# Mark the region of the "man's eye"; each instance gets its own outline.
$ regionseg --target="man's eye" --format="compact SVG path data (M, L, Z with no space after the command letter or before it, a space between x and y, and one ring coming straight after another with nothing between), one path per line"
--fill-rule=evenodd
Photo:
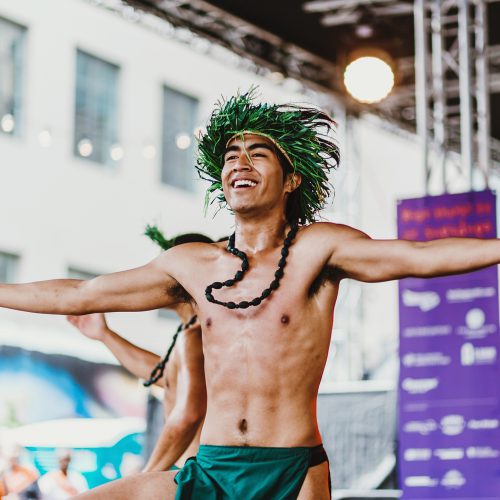
M263 157L266 156L262 153L253 153L252 156L255 157Z
M227 156L225 160L226 161L230 161L238 158L237 157L236 155L231 155L233 156Z

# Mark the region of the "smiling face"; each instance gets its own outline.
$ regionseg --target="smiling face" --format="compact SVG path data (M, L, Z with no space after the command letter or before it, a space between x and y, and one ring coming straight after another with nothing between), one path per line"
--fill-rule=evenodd
M285 211L286 200L290 192L298 185L296 176L285 173L276 153L276 147L269 139L255 134L244 134L244 140L240 137L236 137L229 142L224 158L224 164L222 172L222 185L226 201L233 212L242 214L252 212L257 213L272 210L280 210Z

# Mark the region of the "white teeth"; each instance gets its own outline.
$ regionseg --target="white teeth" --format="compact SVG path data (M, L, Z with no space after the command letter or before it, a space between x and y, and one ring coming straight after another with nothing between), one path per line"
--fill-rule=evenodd
M236 187L247 186L252 187L257 185L257 183L253 181L245 179L239 179L233 182L234 187Z

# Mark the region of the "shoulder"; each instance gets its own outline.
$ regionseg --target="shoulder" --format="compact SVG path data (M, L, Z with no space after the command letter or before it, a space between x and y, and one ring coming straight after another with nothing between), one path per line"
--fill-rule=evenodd
M369 237L366 234L359 230L347 225L330 222L315 222L306 226L302 226L299 230L297 237L299 241L303 241L308 243L326 241L332 242L332 238L336 241L341 242L350 239Z
M160 262L168 263L172 262L181 263L185 263L189 262L191 265L200 262L206 263L208 261L217 259L224 251L225 243L204 243L196 242L182 244L163 252L159 257Z

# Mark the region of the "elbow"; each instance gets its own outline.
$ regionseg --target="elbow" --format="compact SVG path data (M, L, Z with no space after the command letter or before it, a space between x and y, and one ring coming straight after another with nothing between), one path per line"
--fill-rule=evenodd
M201 409L197 409L192 411L187 412L186 416L185 417L185 421L186 425L190 427L197 428L202 424L205 417L205 412L200 410Z
M92 280L86 281L81 281L77 282L75 286L75 292L71 298L70 302L67 307L73 312L70 314L81 315L96 312L95 305L96 301L92 299Z
M196 429L203 423L206 413L206 405L201 405L201 404L192 407L186 410L183 414L183 426L190 428Z

